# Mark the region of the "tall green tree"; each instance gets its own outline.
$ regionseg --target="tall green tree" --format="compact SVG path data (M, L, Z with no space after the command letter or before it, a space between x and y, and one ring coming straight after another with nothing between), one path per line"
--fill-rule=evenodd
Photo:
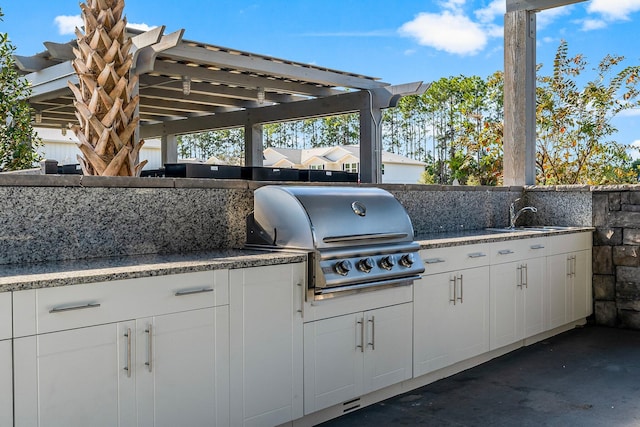
M639 66L628 66L621 68L624 56L606 55L595 68L596 76L582 85L583 75L588 63L582 54L570 56L567 43L563 41L558 48L554 61L552 75L538 77L537 100L537 181L541 184L599 184L629 182L635 178L629 166L631 160L626 151L626 146L615 140L616 129L611 120L625 110L640 107L638 84Z
M30 87L27 81L21 78L17 70L13 56L16 49L10 41L7 33L0 33L0 170L18 170L32 168L39 159L36 149L41 143L34 130L31 123L31 109L27 101L31 93ZM0 22L4 15L0 8Z
M243 162L244 142L244 130L241 128L233 128L179 136L177 139L178 147L178 153L180 158L190 158L206 160L213 156L230 164L240 164Z

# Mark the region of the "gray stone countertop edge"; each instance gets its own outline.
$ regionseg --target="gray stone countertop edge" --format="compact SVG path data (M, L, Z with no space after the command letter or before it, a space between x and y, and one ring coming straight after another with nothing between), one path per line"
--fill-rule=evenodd
M73 262L64 262L68 266L63 269L53 268L51 263L40 265L11 266L11 271L4 275L0 275L0 292L5 292L44 288L139 278L224 269L235 269L301 262L307 261L307 254L299 252L266 252L249 251L245 254L239 250L231 253L226 251L212 252L186 256L176 256L174 260L169 256L163 256L158 259L139 263L132 262L125 257L116 259L106 265L91 267L91 261L84 260L78 262L84 265L76 269L73 268Z
M78 260L82 267L74 268L73 262L65 262L66 268L54 268L53 264L10 266L10 272L0 276L0 292L5 292L111 281L213 270L245 268L290 263L303 262L307 260L307 254L299 252L269 251L260 252L254 250L248 251L237 250L233 251L216 251L198 254L152 257L140 257L143 261L139 263L133 262L139 257L125 257L101 262L92 267L92 261ZM527 231L498 233L479 230L460 233L436 233L415 237L422 249L429 249L521 239L593 231L594 227L576 227L569 230L559 230L540 232Z
M518 240L530 238L536 238L545 236L569 234L584 232L593 232L596 228L584 226L585 227L574 227L564 230L534 231L500 232L488 232L481 230L467 232L455 233L437 233L421 236L416 236L415 240L420 244L421 249L432 249L473 244L490 243L500 241Z

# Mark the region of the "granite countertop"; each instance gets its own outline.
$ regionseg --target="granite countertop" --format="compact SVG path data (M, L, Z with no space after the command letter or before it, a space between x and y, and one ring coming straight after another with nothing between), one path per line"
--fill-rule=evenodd
M26 264L7 264L0 267L0 292L13 291L127 279L221 269L233 269L307 261L307 254L301 252L243 250L228 250L166 255L147 255L76 260ZM509 240L573 233L585 231L593 231L593 227L567 227L562 229L538 231L527 230L509 231L467 230L422 234L415 237L422 249L426 249Z
M596 228L583 226L577 226L575 227L562 227L547 230L530 228L532 229L520 228L513 231L491 231L491 229L475 230L463 230L451 232L437 232L419 235L415 236L415 240L419 243L422 249L430 249L471 244L491 243L497 241L503 241L554 235L569 234L588 231L591 232Z
M166 255L148 255L90 259L27 264L14 264L2 265L0 269L0 292L23 290L116 280L194 272L210 270L242 268L307 261L307 254L299 252L277 252L250 250L218 250L216 251Z

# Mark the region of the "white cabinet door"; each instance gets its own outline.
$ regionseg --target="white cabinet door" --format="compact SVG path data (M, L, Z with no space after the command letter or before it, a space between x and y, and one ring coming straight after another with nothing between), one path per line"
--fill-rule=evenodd
M593 310L591 281L592 275L591 260L592 262L591 250L585 250L572 253L573 261L573 268L571 276L570 274L573 300L572 315L571 321L583 319L592 314Z
M545 309L544 298L546 274L546 262L545 258L535 258L522 261L520 264L524 282L520 289L523 294L523 306L524 330L522 338L527 338L543 332L545 329Z
M228 372L220 368L228 364L228 331L228 306L163 315L136 321L137 339L135 368L137 373L138 426L165 426L170 427L180 425L207 426L229 426L228 413Z
M303 323L302 316L305 279L305 266L301 263L249 268L230 271L230 357L231 426L252 425L260 426L281 424L303 416Z
M521 261L499 264L491 266L491 297L490 350L496 349L534 335L544 331L544 292L545 258L534 258Z
M368 393L403 381L412 378L412 355L413 315L412 310L414 306L410 303L406 303L365 312L363 319L366 331L365 344L364 371L364 393Z
M12 344L11 340L0 340L0 426L13 426L13 395L12 352Z
M305 415L352 399L411 378L412 374L412 303L406 303L382 308L340 316L304 324Z
M518 340L523 334L523 321L521 313L523 302L523 294L520 290L520 272L517 262L491 265L491 283L490 290L491 298L490 347L492 350L512 343Z
M424 276L414 284L414 376L417 377L483 353L489 350L489 267L485 266L460 271Z
M569 258L567 254L558 254L547 257L547 287L546 291L547 313L547 320L546 329L549 330L563 325L567 323L569 318L569 291L568 286L569 264Z
M365 325L363 321L363 313L355 313L304 324L304 409L307 414L350 400L363 394L363 360L365 348Z
M108 324L21 338L14 340L15 370L15 426L58 426L62 427L88 425L95 426L124 426L135 425L135 374L131 369L134 358L135 322L125 322L118 324Z

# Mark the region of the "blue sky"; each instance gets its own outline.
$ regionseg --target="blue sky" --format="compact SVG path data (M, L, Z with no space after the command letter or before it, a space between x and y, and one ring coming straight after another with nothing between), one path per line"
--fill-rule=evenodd
M373 76L393 84L421 81L427 82L454 75L478 75L484 78L503 67L503 18L506 0L452 0L430 1L394 0L213 0L158 0L152 1L126 0L125 13L130 24L147 28L165 24L167 33L184 28L187 39ZM625 66L640 64L640 50L637 46L640 0L589 0L582 3L538 13L537 62L543 64L543 73L548 72L560 40L567 40L571 54L582 53L593 66L608 53L626 56ZM31 55L44 50L43 41L66 42L74 38L73 27L81 25L79 0L32 0L26 3L11 0L0 6L5 15L0 25L0 32L7 32L19 55ZM640 145L640 111L633 111L616 120L619 142Z

